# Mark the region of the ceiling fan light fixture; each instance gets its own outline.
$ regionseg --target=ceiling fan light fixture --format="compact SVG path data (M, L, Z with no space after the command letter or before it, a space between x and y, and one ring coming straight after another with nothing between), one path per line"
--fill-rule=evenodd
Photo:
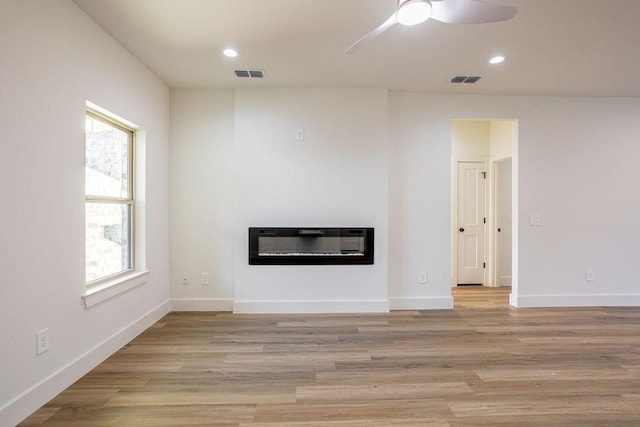
M431 14L431 4L425 0L407 0L399 5L396 15L397 19L400 24L409 26L419 24L427 20Z

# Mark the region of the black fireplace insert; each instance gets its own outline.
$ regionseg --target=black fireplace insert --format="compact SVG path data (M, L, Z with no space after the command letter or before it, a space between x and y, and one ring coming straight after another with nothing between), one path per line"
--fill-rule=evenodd
M306 227L266 228L249 227L249 265L338 265L361 264L373 264L374 258L374 228L330 228Z

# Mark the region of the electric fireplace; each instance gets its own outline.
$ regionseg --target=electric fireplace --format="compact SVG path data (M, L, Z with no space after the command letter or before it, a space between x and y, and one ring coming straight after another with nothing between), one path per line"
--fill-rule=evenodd
M360 264L373 264L374 258L374 228L325 228L309 227L264 228L250 227L249 232L249 265L337 265Z

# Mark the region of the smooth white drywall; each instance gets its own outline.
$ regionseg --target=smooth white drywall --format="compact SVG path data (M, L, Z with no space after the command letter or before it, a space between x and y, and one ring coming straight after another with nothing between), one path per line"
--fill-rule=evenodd
M489 127L490 139L490 154L492 161L500 160L510 158L513 154L513 145L515 138L514 129L516 125L515 121L511 120L505 120L499 121L495 120L490 122Z
M389 255L389 293L395 309L410 308L414 300L417 308L451 308L453 304L450 291L451 253L451 161L452 157L451 142L452 138L451 121L455 116L440 112L431 97L424 94L391 92L389 96L390 126L389 151L390 155L389 180L389 234L390 238ZM428 282L422 285L418 280L418 272L428 272Z
M640 173L635 164L640 152L640 124L637 119L640 114L640 99L588 99L552 99L536 100L531 112L531 120L519 120L519 207L521 216L519 265L520 295L519 305L537 305L537 297L551 295L543 304L618 305L639 303L634 254L640 237L640 230L629 226L640 212L640 199L635 196ZM541 213L542 227L528 226L530 213ZM587 284L584 273L587 268L595 269L595 281ZM586 300L579 296L593 296Z
M0 117L2 132L0 147L0 237L0 343L0 425L13 425L82 375L110 351L134 335L168 309L169 289L169 92L166 86L102 30L70 1L4 1L0 6ZM81 296L84 290L84 129L86 101L90 101L140 126L146 133L145 202L141 209L146 218L146 266L151 271L145 284L89 310L85 309ZM45 328L50 331L50 351L36 357L36 332Z
M232 257L233 157L234 90L202 90L174 89L171 93L171 192L172 196L171 217L171 294L173 310L230 310L233 293ZM201 273L209 273L209 285L201 285ZM181 281L182 272L189 274L189 283L185 286Z
M388 309L387 294L387 91L376 90L272 88L268 89L216 90L173 90L171 99L172 197L172 308L178 310L220 310L233 308L237 311L383 311ZM376 234L375 264L362 266L248 266L248 226L373 226ZM200 272L209 272L210 285L200 285ZM304 141L297 141L295 137L298 128L304 128ZM181 284L181 273L189 273L189 285Z
M452 120L452 156L454 160L476 160L479 158L488 158L490 154L491 137L490 132L490 122L485 120Z
M387 151L388 129L387 91L358 89L244 88L235 90L233 250L234 306L237 311L383 311L388 308L387 293L388 155ZM375 227L375 265L301 266L248 266L248 227ZM296 131L304 128L304 141L296 141Z

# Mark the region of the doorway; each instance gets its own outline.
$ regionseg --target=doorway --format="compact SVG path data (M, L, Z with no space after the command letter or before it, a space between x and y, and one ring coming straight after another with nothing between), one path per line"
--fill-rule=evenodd
M517 274L512 274L517 258L517 247L514 243L517 239L516 217L517 207L517 120L452 120L452 218L451 237L452 255L451 287L474 284L488 287L517 286Z

